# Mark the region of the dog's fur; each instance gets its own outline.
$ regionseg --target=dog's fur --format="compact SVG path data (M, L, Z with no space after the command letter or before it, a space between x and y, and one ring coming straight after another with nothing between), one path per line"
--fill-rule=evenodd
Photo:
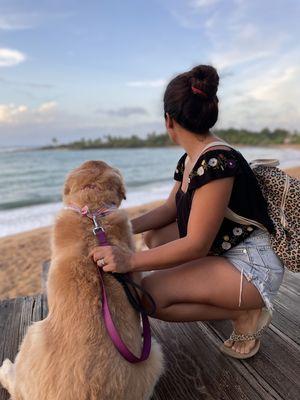
M51 240L51 263L47 283L47 290L49 313L44 320L33 323L28 329L13 364L7 358L0 369L0 382L9 391L12 400L143 400L151 397L155 385L165 369L163 353L160 346L152 336L151 352L148 359L139 363L129 363L119 354L107 332L102 316L101 289L96 265L89 254L98 243L92 232L93 222L70 209L62 209L57 215L52 229ZM97 209L101 203L114 203L118 208L125 195L125 186L119 170L102 161L87 161L70 173L67 177L63 192L63 201L65 205L74 203L81 207L87 205L92 210ZM141 354L142 342L140 321L138 312L131 306L121 285L112 275L104 272L104 283L113 320L123 341L137 357ZM124 210L118 209L101 220L110 244L134 250L134 244L131 224Z

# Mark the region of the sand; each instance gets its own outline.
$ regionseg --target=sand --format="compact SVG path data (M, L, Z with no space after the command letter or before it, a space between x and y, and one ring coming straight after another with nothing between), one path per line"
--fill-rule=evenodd
M41 279L41 268L43 261L50 259L50 227L44 227L0 238L0 300L21 296L32 295L42 292ZM146 212L162 204L163 200L153 202L134 207L126 208L129 218L133 218ZM290 175L300 179L300 167L296 167L287 170ZM143 245L140 233L135 236L137 250L141 249Z
M41 277L42 265L43 261L50 259L50 226L48 226L0 238L0 300L36 294L42 292ZM134 207L125 208L130 219L145 213L163 203L163 199ZM140 250L143 245L141 234L135 235L136 249Z

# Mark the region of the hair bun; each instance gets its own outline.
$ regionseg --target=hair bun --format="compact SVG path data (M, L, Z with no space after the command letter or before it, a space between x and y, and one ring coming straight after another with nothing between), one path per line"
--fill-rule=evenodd
M203 100L204 98L210 99L216 96L217 91L219 82L219 76L215 68L211 66L207 65L200 65L193 68L190 72L190 81L193 94L200 96Z

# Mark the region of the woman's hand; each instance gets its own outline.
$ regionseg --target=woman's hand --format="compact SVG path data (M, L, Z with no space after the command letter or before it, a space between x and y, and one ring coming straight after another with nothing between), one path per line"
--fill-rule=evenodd
M133 266L132 261L132 257L134 253L133 251L123 251L120 247L116 246L98 246L93 248L89 255L89 256L93 258L94 262L103 269L104 272L116 272L121 273L132 272ZM104 259L104 265L100 263L100 259Z

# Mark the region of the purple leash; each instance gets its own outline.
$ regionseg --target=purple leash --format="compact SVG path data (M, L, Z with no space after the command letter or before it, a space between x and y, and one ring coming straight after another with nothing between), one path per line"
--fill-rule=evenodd
M132 363L143 361L148 358L151 348L151 331L149 321L147 315L143 313L142 315L143 329L143 345L142 352L140 357L136 357L126 346L122 340L116 328L112 319L108 304L105 288L103 281L103 272L101 268L96 268L99 272L100 281L102 288L102 314L109 334L113 342L120 353L126 360ZM93 229L98 239L100 246L105 246L110 244L107 241L105 233L100 226Z
M142 331L143 341L143 345L141 355L140 357L136 357L127 347L121 338L112 319L108 304L106 292L104 284L102 268L97 265L97 269L102 290L102 315L108 332L115 346L121 355L130 363L137 363L146 360L149 356L151 348L151 330L149 321L146 313L141 312L142 316L143 332ZM109 213L106 211L102 211L94 213L89 216L89 212L86 206L82 209L76 207L68 206L64 208L72 209L79 212L83 215L85 215L92 219L94 223L93 233L97 238L100 246L109 246L104 229L97 224L96 216L103 216ZM130 280L128 272L121 275L126 277L126 281Z

